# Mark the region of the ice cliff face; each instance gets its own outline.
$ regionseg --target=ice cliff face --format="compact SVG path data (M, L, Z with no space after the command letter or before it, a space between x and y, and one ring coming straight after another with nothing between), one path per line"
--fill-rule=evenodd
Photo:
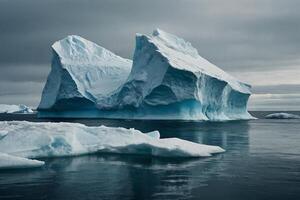
M63 116L74 117L78 115L86 117L125 118L152 119L214 120L249 119L250 115L247 111L247 102L250 95L250 86L238 81L216 66L199 56L197 51L189 42L160 30L155 30L151 37L138 34L136 38L136 46L131 70L131 62L115 55L110 52L109 57L113 61L113 65L108 62L98 62L107 59L102 48L81 38L73 36L53 44L54 54L52 66L52 71L49 76L43 95L40 108L49 109L39 116ZM92 79L88 78L87 74L94 70L101 70L105 67L107 72L117 72L115 80L111 75L96 76ZM69 103L80 97L80 106L76 105L81 111L66 111ZM60 99L64 100L57 108L60 113L51 112ZM58 77L66 76L61 80L55 80L51 82L51 73ZM87 101L98 109L87 109ZM107 78L110 83L114 83L114 87L106 87L111 84L103 84ZM58 89L52 90L54 82ZM43 99L52 99L44 104ZM96 51L99 47L102 51ZM94 56L96 61L92 62ZM96 83L93 87L89 85ZM68 89L59 89L63 87Z

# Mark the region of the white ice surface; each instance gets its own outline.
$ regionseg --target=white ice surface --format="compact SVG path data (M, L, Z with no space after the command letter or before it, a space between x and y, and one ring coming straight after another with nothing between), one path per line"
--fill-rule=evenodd
M33 112L30 108L26 106L21 104L22 105L12 105L4 104L0 104L0 113L20 113L24 114L29 113L33 113Z
M44 163L43 161L34 160L21 157L19 157L11 155L4 153L0 153L0 169L5 169L22 168L28 168L39 167L45 164Z
M211 154L224 152L223 149L217 146L213 146L195 143L180 139L175 138L159 139L159 135L158 131L152 132L148 135L134 129L116 128L102 126L96 127L88 127L82 124L72 123L37 123L21 121L15 121L11 122L0 122L1 137L0 142L0 152L16 156L27 158L53 157L60 156L68 156L86 154L100 152L126 154L139 154L151 156L168 157L202 157L211 156Z
M273 113L265 116L265 118L270 119L300 119L300 116L298 115L288 113L284 113L283 112L279 113Z

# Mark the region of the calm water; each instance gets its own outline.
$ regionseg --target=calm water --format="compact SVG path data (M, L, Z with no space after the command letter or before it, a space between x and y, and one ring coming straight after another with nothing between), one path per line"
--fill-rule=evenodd
M226 152L209 158L195 159L161 159L137 156L103 155L95 155L66 158L47 159L45 166L39 169L15 170L0 171L0 199L92 199L123 199L197 199L212 200L217 199L240 200L249 199L257 200L264 199L277 200L300 199L300 120L281 120L260 119L249 121L241 121L217 123L197 122L142 121L94 120L75 120L88 125L100 125L133 127L143 131L159 130L162 137L176 137L205 144L218 145L224 148ZM12 115L8 116L1 115L0 120L17 119L23 119L33 121L38 121L32 116ZM256 113L257 116L263 116L265 113Z

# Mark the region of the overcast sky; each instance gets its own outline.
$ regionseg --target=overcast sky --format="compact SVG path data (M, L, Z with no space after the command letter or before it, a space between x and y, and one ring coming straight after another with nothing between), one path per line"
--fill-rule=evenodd
M18 104L23 103L32 106L38 105L43 87L50 69L51 53L50 47L53 42L71 34L76 34L95 42L123 57L131 58L134 51L134 42L135 32L150 34L156 27L184 38L192 43L198 50L200 55L241 80L248 82L253 86L253 94L249 106L250 110L300 110L300 0L183 0L179 1L173 0L71 0L0 0L0 103Z

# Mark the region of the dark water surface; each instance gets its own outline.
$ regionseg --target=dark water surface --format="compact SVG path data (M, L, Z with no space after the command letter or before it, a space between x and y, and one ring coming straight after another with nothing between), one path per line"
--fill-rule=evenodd
M73 199L106 199L110 200L119 199L197 199L212 200L216 199L229 200L263 200L267 199L274 200L286 200L291 199L300 200L300 120L282 120L262 119L247 121L221 122L190 122L168 121L142 121L102 120L69 120L90 125L99 125L131 127L144 131L159 130L162 137L177 137L196 142L213 145L218 145L224 148L226 152L209 158L193 159L165 159L128 155L94 155L66 158L45 159L46 165L40 169L10 170L0 171L0 199L62 199L66 200ZM18 120L39 121L34 115L0 115L0 120ZM258 117L264 113L256 113Z

